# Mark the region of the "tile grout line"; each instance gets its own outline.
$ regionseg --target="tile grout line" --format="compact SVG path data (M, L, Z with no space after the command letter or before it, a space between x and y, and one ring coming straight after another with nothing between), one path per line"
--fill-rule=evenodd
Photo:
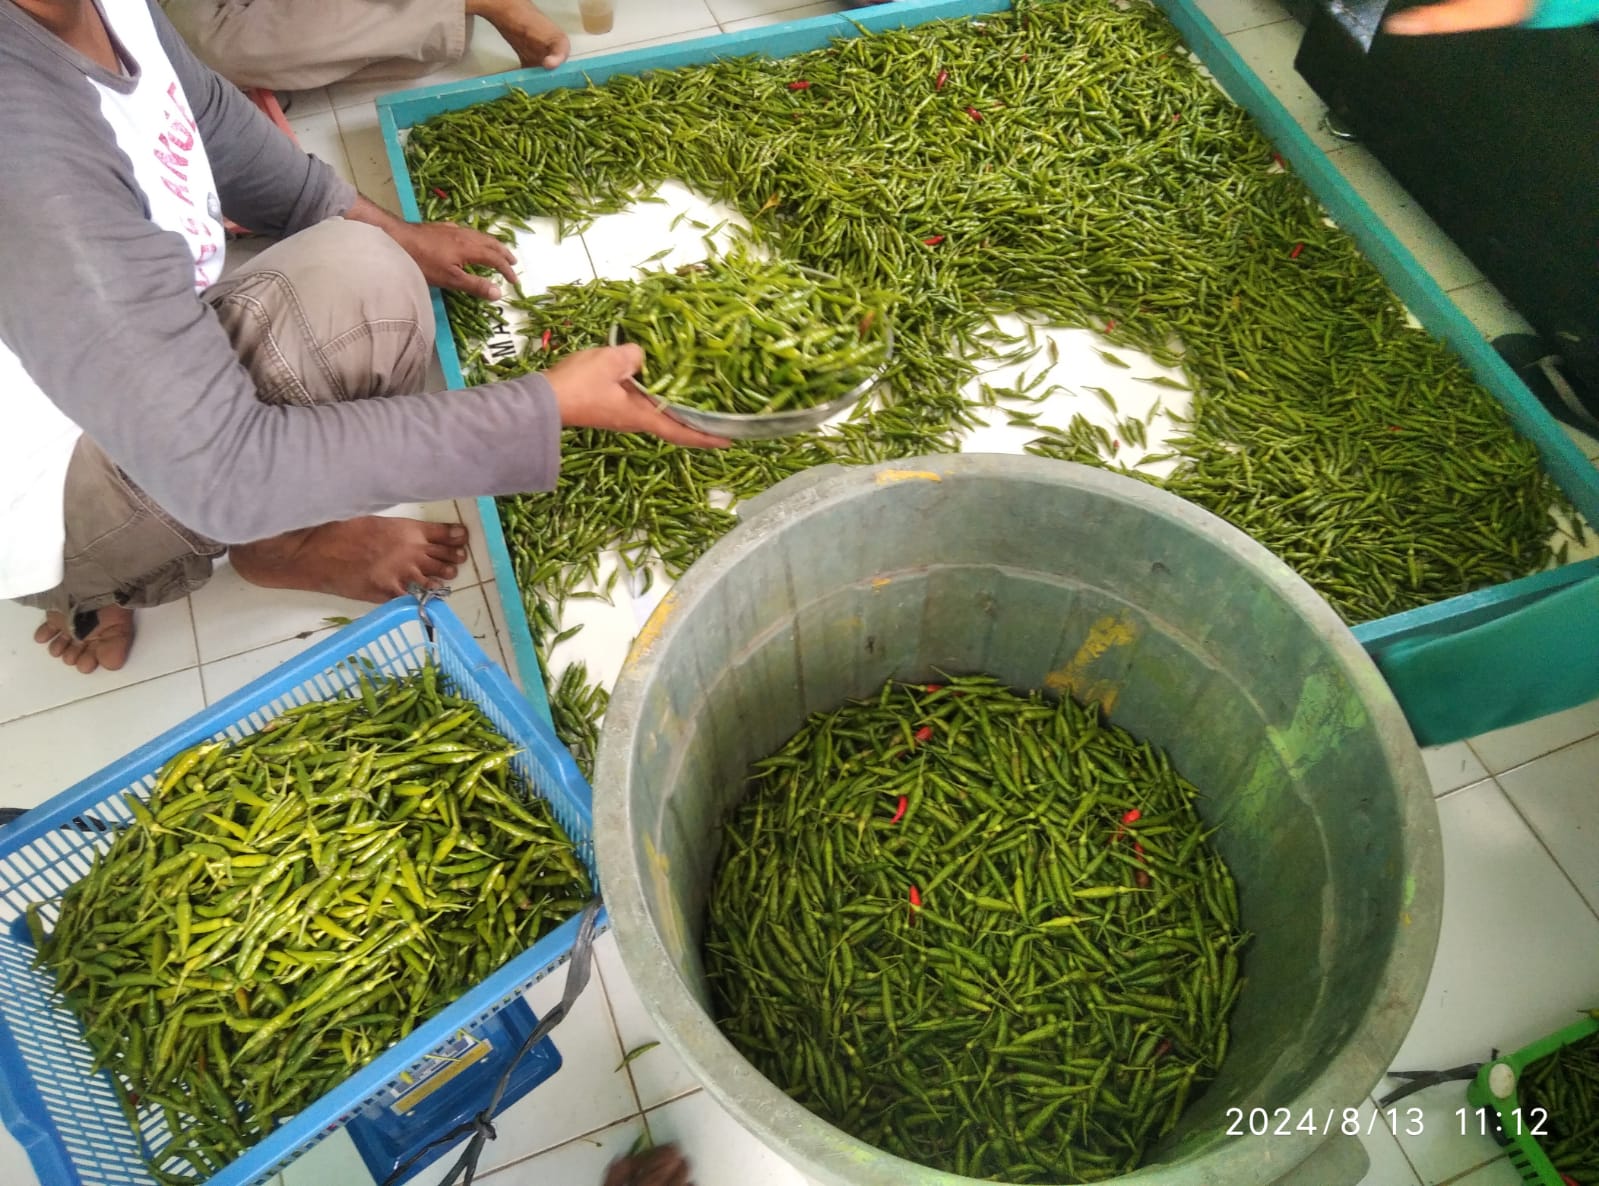
M1419 1184L1423 1182L1423 1175L1410 1156L1403 1143L1390 1127L1389 1131L1405 1165L1410 1169L1415 1182ZM1367 1099L1379 1116L1386 1110L1381 1106L1375 1092L1368 1094ZM1397 1102L1388 1106L1392 1108L1397 1106Z
M202 697L202 704L206 707L210 707L211 699L205 676L205 664L202 659L198 633L197 618L194 605L193 594L189 593L185 598L189 611L191 635L194 645L194 651Z
M1487 772L1488 776L1496 780L1501 776L1517 772L1539 760L1558 754L1599 737L1599 729L1582 737L1566 742L1527 758L1501 770L1496 771L1488 767L1486 759L1474 749L1471 743L1471 739L1467 739L1467 744Z
M1456 1186L1485 1168L1503 1160L1508 1162L1509 1155L1507 1151L1464 1170L1459 1173L1436 1184L1436 1186Z
M322 624L296 633L225 654L202 660L197 664L201 668L254 653L258 651L293 641L302 641L312 646L314 635L330 635L345 627L341 625ZM477 581L467 585L451 586L452 595L480 588L488 582ZM366 614L380 607L374 604L370 609L350 619L352 623L360 621Z
M60 703L22 713L0 722L0 726L39 717L49 713L68 708L175 675L191 671L199 671L200 663L190 663L112 688L65 700ZM204 689L202 679L202 694Z
M616 1010L610 995L609 988L604 970L599 961L594 959L594 970L599 980L603 999L621 1052L623 1063L621 1069L626 1073L635 1108L634 1115L642 1119L644 1110L636 1081L633 1074L632 1063L628 1059L628 1050L625 1046Z
M485 1172L482 1176L485 1179L509 1169L524 1166L542 1156L580 1141L588 1140L597 1134L615 1126L637 1119L642 1120L643 1113L633 1113L562 1140L497 1166Z
M1599 907L1592 903L1572 875L1561 862L1555 853L1551 850L1534 824L1520 809L1515 800L1499 782L1497 776L1493 776L1493 782L1518 819L1522 822L1537 843L1591 913L1599 921Z
M653 1105L643 1112L646 1121L650 1113L659 1111L668 1106L696 1094L700 1094L705 1092L703 1085L697 1085L670 1098Z

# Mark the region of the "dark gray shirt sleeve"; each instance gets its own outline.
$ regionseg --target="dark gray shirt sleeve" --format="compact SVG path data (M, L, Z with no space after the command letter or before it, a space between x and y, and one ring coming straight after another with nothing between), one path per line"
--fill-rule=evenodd
M356 199L356 190L324 162L299 150L240 90L220 77L194 55L156 4L151 4L157 32L182 86L204 143L224 212L236 222L257 232L277 236L290 234L332 216L345 214Z
M554 395L546 380L536 375L466 391L364 400L313 408L265 406L210 307L194 293L192 258L182 237L151 224L126 157L116 145L81 70L47 62L48 50L16 22L28 20L0 0L0 108L10 113L0 126L0 228L0 339L17 355L35 383L165 510L189 528L225 543L247 542L304 526L376 511L403 502L552 489L558 473L560 426ZM286 228L311 217L318 200L306 198L307 172L297 190L243 181L263 215L276 209ZM207 138L206 149L235 173L247 169L251 157L234 157ZM5 44L18 29L35 45Z

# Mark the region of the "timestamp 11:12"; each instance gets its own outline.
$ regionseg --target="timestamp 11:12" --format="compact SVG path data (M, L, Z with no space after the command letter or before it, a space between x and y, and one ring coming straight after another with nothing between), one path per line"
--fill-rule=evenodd
M1499 1114L1497 1125L1510 1137L1522 1136L1543 1137L1548 1136L1547 1129L1549 1115L1546 1109L1539 1107L1529 1109L1515 1108ZM1462 1108L1456 1110L1462 1135L1472 1135L1493 1136L1496 1129L1496 1122L1492 1108Z

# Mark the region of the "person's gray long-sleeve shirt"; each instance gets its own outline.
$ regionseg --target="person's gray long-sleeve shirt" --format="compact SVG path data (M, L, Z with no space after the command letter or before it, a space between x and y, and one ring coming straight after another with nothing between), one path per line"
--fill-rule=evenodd
M88 77L106 86L130 88L134 80L113 75L76 53L11 2L0 4L0 340L18 357L35 385L173 517L196 532L231 544L415 501L551 489L559 468L560 418L549 383L538 375L444 395L394 396L312 408L264 406L215 315L194 289L194 261L182 237L152 223L131 166L104 120ZM227 216L264 234L284 235L347 211L357 195L327 165L301 152L236 89L198 62L152 3L158 34L186 94Z

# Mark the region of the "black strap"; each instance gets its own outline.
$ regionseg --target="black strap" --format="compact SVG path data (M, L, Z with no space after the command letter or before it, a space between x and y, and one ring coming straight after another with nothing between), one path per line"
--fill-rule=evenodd
M1558 367L1562 360L1552 355L1539 359L1535 365L1543 374L1557 398L1561 401L1573 418L1572 423L1577 427L1590 432L1599 432L1599 422Z
M397 1167L381 1186L393 1186L435 1147L451 1144L470 1133L471 1140L439 1186L453 1186L459 1179L463 1186L471 1186L484 1144L497 1136L491 1121L509 1084L512 1073L523 1057L568 1016L573 1005L588 983L591 967L592 945L601 899L595 897L584 909L574 943L562 998L527 1038L501 1074L486 1107L469 1120L429 1143Z
M1385 1095L1377 1101L1378 1108L1385 1108L1413 1094L1442 1083L1474 1079L1484 1064L1476 1062L1440 1071L1392 1071L1388 1073L1391 1078L1407 1080L1404 1084Z

